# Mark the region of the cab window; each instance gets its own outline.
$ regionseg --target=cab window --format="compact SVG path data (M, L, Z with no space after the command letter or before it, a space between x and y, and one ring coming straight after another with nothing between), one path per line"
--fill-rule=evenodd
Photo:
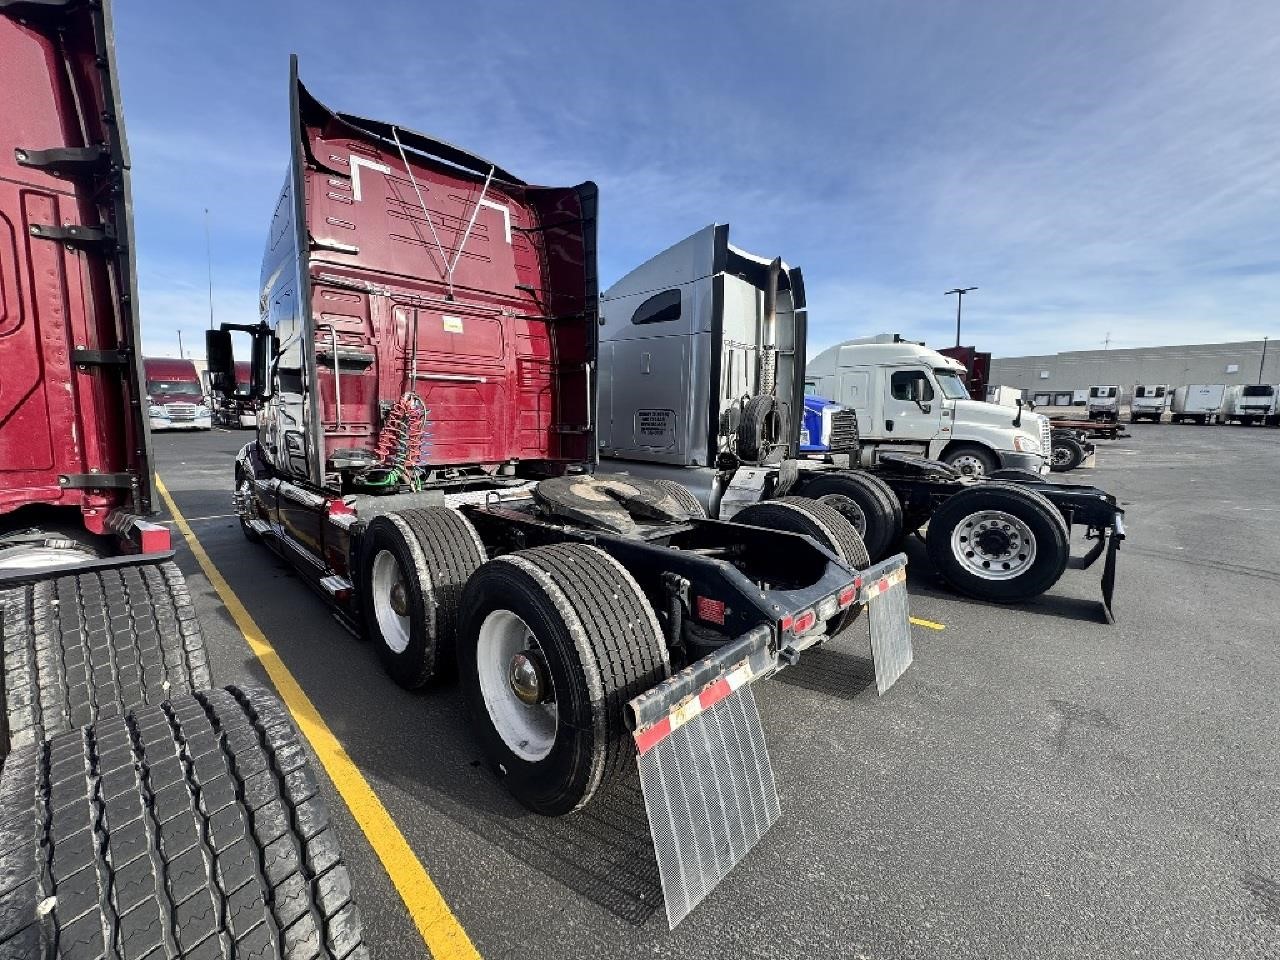
M1159 398L1165 396L1166 390L1165 386L1157 386L1155 389L1155 397Z
M927 376L921 371L897 371L891 374L891 395L895 400L928 402L934 398L934 392Z
M1134 398L1144 398L1146 395L1146 386L1138 386L1135 390Z

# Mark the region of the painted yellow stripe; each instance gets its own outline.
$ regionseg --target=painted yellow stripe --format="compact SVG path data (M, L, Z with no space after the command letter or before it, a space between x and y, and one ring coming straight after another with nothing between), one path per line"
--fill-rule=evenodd
M915 625L934 630L940 631L945 629L945 625L940 623L915 617L911 617L910 622Z
M435 960L477 960L481 957L386 808L239 599L209 557L158 475L155 484L188 546L285 703L386 870Z

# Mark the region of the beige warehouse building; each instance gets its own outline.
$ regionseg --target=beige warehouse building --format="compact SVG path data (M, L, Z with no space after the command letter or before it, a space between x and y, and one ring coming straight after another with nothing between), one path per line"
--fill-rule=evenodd
M1022 389L1028 397L1041 393L1060 393L1083 390L1094 384L1119 384L1126 397L1136 383L1178 385L1194 383L1219 384L1280 383L1280 342L1273 340L1266 344L1264 365L1264 340L1237 342L1104 350L1072 351L1049 355L992 358L989 383Z

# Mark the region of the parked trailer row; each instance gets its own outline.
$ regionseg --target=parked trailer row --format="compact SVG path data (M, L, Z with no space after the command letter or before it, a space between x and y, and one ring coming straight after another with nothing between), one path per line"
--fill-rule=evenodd
M201 631L166 528L143 519L153 513L150 433L161 390L189 371L144 367L140 356L128 158L107 3L0 3L0 63L7 78L21 78L0 105L0 222L11 225L9 259L0 258L0 302L10 306L0 352L0 674L0 955L7 957L317 957L366 958L360 915L319 788L287 713L271 695L255 689L212 689Z

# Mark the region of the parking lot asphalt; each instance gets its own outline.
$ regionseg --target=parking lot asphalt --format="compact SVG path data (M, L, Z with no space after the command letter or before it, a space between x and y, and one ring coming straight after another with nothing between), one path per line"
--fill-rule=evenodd
M1123 500L1129 535L1120 556L1115 627L1102 624L1097 607L1099 569L1068 572L1048 596L1018 607L983 606L949 594L934 581L921 543L908 543L912 613L946 629L914 629L915 663L891 691L877 698L866 650L849 638L806 655L798 666L755 686L781 797L782 818L721 886L673 932L668 932L642 804L634 781L614 790L580 814L551 822L525 811L483 767L455 686L409 694L386 679L373 648L348 634L310 591L264 548L246 543L231 512L232 457L250 432L155 435L157 469L203 547L373 787L483 957L672 957L1280 957L1280 430L1140 424L1129 437L1099 444L1098 468L1064 478L1099 485ZM379 861L332 786L326 786L374 951L383 958L421 956L424 944ZM261 667L189 550L178 551L207 637L216 683L265 682Z

